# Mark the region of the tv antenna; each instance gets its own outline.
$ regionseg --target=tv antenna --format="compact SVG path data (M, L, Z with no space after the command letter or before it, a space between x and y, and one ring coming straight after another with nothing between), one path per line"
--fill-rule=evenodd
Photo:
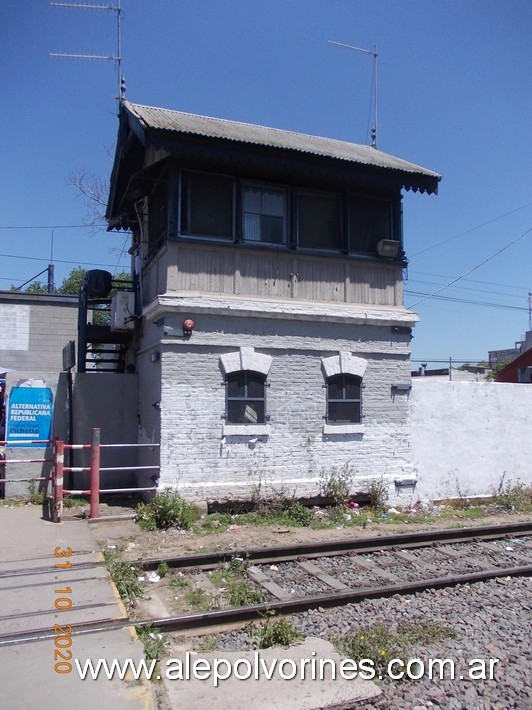
M368 118L368 128L371 114L371 104L373 98L373 115L374 119L373 126L371 130L371 147L377 149L377 121L378 117L377 82L377 60L378 56L376 45L372 50L337 42L338 41L327 40L331 44L364 53L373 57L373 70L372 85L370 99L370 112Z
M50 53L50 56L55 57L80 59L97 60L114 61L117 67L118 85L118 101L124 98L125 90L125 79L121 71L121 64L122 60L121 53L121 0L117 0L117 5L102 5L83 3L51 2L50 5L54 7L74 9L103 10L110 11L116 13L117 27L117 50L116 55L65 53Z

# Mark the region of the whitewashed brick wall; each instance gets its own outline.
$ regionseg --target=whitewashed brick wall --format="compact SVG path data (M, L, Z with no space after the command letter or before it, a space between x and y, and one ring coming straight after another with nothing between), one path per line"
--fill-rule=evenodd
M321 471L348 464L356 473L353 492L367 490L368 480L383 477L394 493L393 480L410 476L407 416L407 393L393 394L391 384L410 382L409 337L393 334L391 327L281 321L273 319L226 318L210 315L202 317L191 339L168 337L159 342L155 334L151 352L161 351L160 363L149 363L149 345L139 365L142 399L149 402L145 389L154 387L160 368L161 388L160 399L161 485L175 486L187 499L216 501L249 499L254 487L260 484L265 494L281 489L299 496L319 495ZM232 353L238 358L239 347L255 348L256 353L272 356L267 382L267 412L270 416L269 435L255 434L251 426L248 435L223 435L225 404L224 372L220 357ZM337 355L346 351L368 361L364 376L362 432L350 434L323 434L326 405L326 393L322 359ZM141 433L149 441L148 429L153 429L154 413L145 405L141 410ZM177 334L180 321L178 317L174 325Z
M498 487L503 476L506 483L519 481L532 486L532 386L527 384L459 382L435 380L420 377L413 380L413 388L409 403L409 420L411 428L412 461L418 480L415 497L431 499L452 497L489 495Z

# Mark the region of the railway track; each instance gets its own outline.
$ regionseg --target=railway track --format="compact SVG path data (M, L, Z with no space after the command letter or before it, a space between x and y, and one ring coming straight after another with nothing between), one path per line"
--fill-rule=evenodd
M196 633L218 626L236 625L261 617L268 613L289 614L320 607L327 608L356 602L364 599L411 593L461 584L470 584L498 577L529 576L532 572L532 522L504 525L431 531L300 545L247 549L138 561L139 567L146 571L156 570L163 561L171 569L187 576L193 584L206 578L205 571L221 567L235 559L242 561L249 581L261 590L265 602L248 606L223 608L181 615L135 621L110 619L96 623L79 623L72 627L72 636L106 631L128 625L145 626L150 624L164 632ZM32 642L53 636L52 629L36 629L21 633L0 635L0 646ZM102 564L80 562L75 568L85 569Z

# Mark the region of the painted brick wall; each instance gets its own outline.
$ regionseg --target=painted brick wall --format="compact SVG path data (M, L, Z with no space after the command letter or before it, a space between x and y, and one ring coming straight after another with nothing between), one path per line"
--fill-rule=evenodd
M175 485L186 497L199 500L224 500L250 497L253 487L261 485L263 492L282 489L300 496L318 495L321 471L348 464L356 474L354 490L365 491L369 479L384 477L393 493L393 480L410 475L407 417L407 394L392 394L391 384L410 381L409 343L404 336L394 335L389 327L338 324L283 322L267 319L221 319L213 315L202 319L198 330L190 341L168 338L153 347L161 350L160 372L162 383L160 402L161 441L161 485ZM253 347L273 358L268 378L267 400L271 431L266 435L224 435L225 387L219 356L237 350L240 346ZM321 359L338 354L341 349L369 361L364 378L363 404L364 410L363 433L323 434L326 397ZM146 362L139 366L141 387L159 376L159 364L150 363L151 375ZM147 420L154 417L145 407L142 411Z
M499 486L503 476L506 483L519 481L532 486L532 386L525 384L434 381L429 378L415 378L409 404L412 447L412 463L418 478L415 497L432 499L451 497L488 495Z

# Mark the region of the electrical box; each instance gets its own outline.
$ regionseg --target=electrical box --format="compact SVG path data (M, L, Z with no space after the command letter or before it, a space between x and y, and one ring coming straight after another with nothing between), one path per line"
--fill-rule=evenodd
M134 293L130 291L119 291L113 294L111 302L111 331L126 331L134 329Z

